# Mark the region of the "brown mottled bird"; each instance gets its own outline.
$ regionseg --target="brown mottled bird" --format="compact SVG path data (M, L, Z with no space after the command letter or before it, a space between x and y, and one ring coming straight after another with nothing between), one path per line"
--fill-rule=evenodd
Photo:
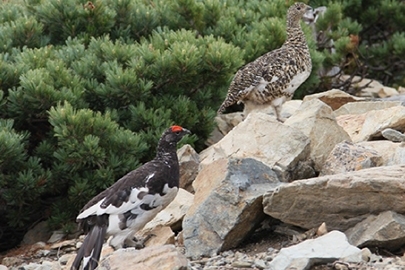
M281 121L280 114L280 106L287 100L291 99L295 91L310 75L312 68L312 64L308 46L303 32L300 25L300 21L306 12L311 11L313 8L303 3L299 2L292 5L287 12L287 38L282 47L269 52L242 67L236 74L231 83L226 97L219 109L218 113L224 112L225 108L237 103L244 102L244 113L245 117L253 110L263 107L272 106L275 110L277 119Z
M136 246L137 243L133 240L135 232L141 229L150 221L174 199L177 193L179 185L179 166L176 148L177 144L184 135L191 134L189 130L176 125L167 129L162 135L159 141L155 158L125 175L110 187L96 196L84 206L77 218L81 227L87 235L72 265L71 270L78 270L82 264L84 270L92 270L97 268L105 236L113 236L109 244L116 249L126 246Z

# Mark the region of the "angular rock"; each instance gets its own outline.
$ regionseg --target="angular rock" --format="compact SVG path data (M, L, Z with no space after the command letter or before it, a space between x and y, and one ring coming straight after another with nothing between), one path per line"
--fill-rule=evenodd
M361 146L362 146L376 150L378 154L382 156L382 166L389 166L399 164L405 164L405 145L402 143L396 143L389 141L384 140L382 141L373 141L361 142L357 144Z
M180 148L177 152L180 168L180 182L179 186L184 189L192 193L194 192L192 188L192 183L196 177L198 172L199 166L199 156L195 150L189 145L185 145Z
M301 270L308 269L315 263L328 263L336 260L345 258L347 260L351 262L361 262L361 258L362 254L360 249L352 245L350 245L344 233L337 231L331 231L331 232L315 239L307 240L299 244L285 248L282 248L277 256L269 264L271 270L288 269Z
M175 231L180 231L182 226L181 224L184 217L189 208L193 203L194 195L185 190L180 188L174 200L152 220L146 224L144 228L140 231L143 233L146 233L156 227L161 226L167 226L171 227Z
M216 116L215 119L216 127L208 139L206 143L207 147L208 146L212 145L218 142L236 126L243 121L244 117L242 112L233 112L235 113L221 114ZM298 109L302 102L302 100L289 100L284 103L281 109L280 114L281 118L285 119L290 117ZM260 111L263 113L275 116L274 110L270 107L269 110L264 111L266 112Z
M219 131L222 135L225 135L241 122L243 121L243 113L241 112L235 112L233 113L225 114L221 114L217 116L216 115L215 122L217 123L217 127Z
M286 119L290 117L294 114L295 114L298 109L301 105L303 101L301 100L288 100L290 101L286 101L282 106L280 113L280 115L282 119ZM273 113L274 115L274 110Z
M396 106L381 110L376 110L370 111L364 114L358 115L344 115L337 117L338 124L342 126L349 135L353 142L357 142L370 140L377 139L382 137L381 132L387 128L395 129L401 132L405 131L405 106ZM357 119L363 119L360 121ZM353 128L354 125L357 128Z
M272 116L261 113L250 113L245 120L229 132L222 140L206 149L200 153L201 168L219 159L231 157L236 158L240 158L253 157L272 168L278 169L284 181L294 180L298 162L307 160L310 152L310 139L301 132L284 124L276 120Z
M53 231L51 236L50 237L47 241L49 243L56 243L62 240L66 235L66 233L64 231L60 230L55 230L57 231Z
M381 212L379 215L371 215L345 232L350 243L359 247L378 247L393 251L396 250L405 244L405 216L396 213L392 211Z
M131 269L154 270L158 269L161 270L170 270L174 269L183 270L187 269L188 262L186 257L182 254L172 245L160 246L148 247L140 250L136 250L132 248L120 249L114 252L102 261L97 269L100 270L124 270Z
M368 168L381 166L383 163L383 158L376 150L346 141L344 141L336 145L331 152L325 162L319 175L328 175L360 170Z
M350 140L349 135L344 131L342 127L337 124L335 117L331 108L323 102L317 99L313 99L303 103L296 113L286 120L284 124L302 131L310 140L310 158L314 161L315 169L316 171L320 171L323 166L324 162L336 144L346 140Z
M211 256L222 250L226 250L236 246L263 220L264 216L262 208L262 198L263 192L279 185L279 181L275 172L261 162L251 158L243 159L221 159L203 167L193 184L196 191L193 204L189 209L183 221L183 237L187 257L198 258L201 256Z
M344 105L338 109L334 111L335 116L337 116L349 114L361 114L374 110L381 110L401 105L401 101L363 101L361 102L350 102Z
M356 97L337 89L334 89L320 93L305 96L303 100L304 102L309 101L314 99L318 99L328 105L333 109L331 110L336 110L338 109L347 103L352 102L354 102L364 100L363 98Z
M343 128L350 137L353 142L353 137L357 137L356 136L360 131L365 121L366 115L367 114L352 114L348 115L344 115L338 116L336 118L337 123Z
M144 243L145 247L158 246L166 245L171 244L175 244L175 235L171 228L167 226L158 226L147 232L143 231L143 232L136 233L135 236L139 239L143 239L146 237L148 237L147 241Z
M309 229L316 227L325 222L329 229L345 230L353 226L364 219L371 213L378 213L390 210L400 213L405 213L405 202L402 197L405 192L405 165L396 165L366 169L352 172L333 175L329 175L305 180L300 180L280 186L274 191L272 190L264 194L263 198L264 212L269 215L285 223L294 225Z

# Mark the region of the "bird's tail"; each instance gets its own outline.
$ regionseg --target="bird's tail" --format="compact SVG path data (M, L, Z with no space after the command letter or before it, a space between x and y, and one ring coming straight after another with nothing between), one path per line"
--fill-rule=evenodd
M89 232L85 238L83 244L80 248L72 265L71 270L79 270L80 266L83 260L83 270L93 270L97 268L100 257L103 244L104 240L106 234L107 226L102 226L96 225L91 228Z

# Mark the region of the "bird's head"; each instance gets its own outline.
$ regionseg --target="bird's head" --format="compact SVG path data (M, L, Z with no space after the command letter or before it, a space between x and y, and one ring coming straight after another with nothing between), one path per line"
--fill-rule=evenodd
M290 26L295 27L299 27L299 23L302 17L307 13L312 11L313 10L312 7L309 6L301 2L298 2L294 4L288 9L287 16L287 24Z
M180 141L184 136L191 133L189 130L177 125L173 125L164 132L161 139L168 143L176 143Z

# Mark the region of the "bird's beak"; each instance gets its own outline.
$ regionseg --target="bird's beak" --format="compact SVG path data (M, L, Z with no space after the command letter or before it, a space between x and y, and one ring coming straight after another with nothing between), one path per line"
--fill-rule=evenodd
M186 134L191 134L191 131L187 129L183 128L183 132L188 133Z

